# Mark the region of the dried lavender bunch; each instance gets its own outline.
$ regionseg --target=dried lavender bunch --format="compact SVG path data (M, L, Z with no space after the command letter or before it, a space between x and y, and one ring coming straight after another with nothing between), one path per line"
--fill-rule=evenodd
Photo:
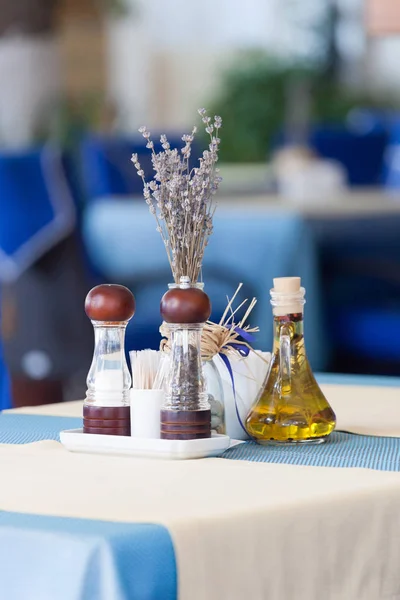
M204 252L213 229L212 221L216 206L214 196L222 180L216 167L220 141L218 134L222 124L222 119L216 115L213 120L207 115L207 111L203 108L198 110L210 139L209 148L205 150L196 167L190 168L191 146L198 128L193 128L191 134L182 135L184 146L180 151L171 148L166 136L161 134L160 140L164 151L156 153L150 133L145 126L140 127L139 131L147 141L146 147L152 151L152 162L155 173L153 180L147 183L136 153L132 155L132 160L143 183L143 192L150 211L155 217L157 224L157 230L161 235L165 246L175 282L179 284L180 276L188 276L193 284L197 281L201 270Z

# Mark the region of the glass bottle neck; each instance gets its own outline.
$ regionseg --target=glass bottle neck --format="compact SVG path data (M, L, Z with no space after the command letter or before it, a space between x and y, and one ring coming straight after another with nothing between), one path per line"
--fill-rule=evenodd
M274 351L279 349L281 341L282 328L285 328L291 339L295 338L299 339L304 337L304 317L303 313L297 313L291 314L278 316L274 315Z
M270 290L271 300L271 304L273 308L273 313L274 317L286 317L290 320L291 315L295 317L303 314L305 301L305 288L300 288L297 292L291 293L287 293L277 292L273 289Z
M271 302L274 321L274 351L279 351L283 338L285 343L295 340L304 344L303 340L304 336L303 322L304 320L305 289L301 287L298 291L291 293L276 292L274 288L270 290L271 298Z

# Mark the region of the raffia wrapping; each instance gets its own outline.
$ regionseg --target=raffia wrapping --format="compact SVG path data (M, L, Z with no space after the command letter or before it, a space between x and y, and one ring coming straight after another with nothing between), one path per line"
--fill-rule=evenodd
M253 352L253 348L246 342L239 339L240 335L232 329L225 326L208 321L205 325L202 333L201 342L201 355L203 361L210 361L216 356L220 354L240 356L239 351L228 344L233 343L249 348ZM160 328L160 332L163 338L160 344L160 350L169 354L171 348L168 325L164 322ZM249 333L254 333L259 331L258 327L251 328L245 326L244 330Z
M257 301L254 297L240 322L236 324L234 321L234 317L238 310L247 303L247 299L242 302L234 311L232 305L236 297L242 286L241 282L231 300L228 299L228 304L218 324L211 321L207 321L203 329L201 340L201 354L203 361L209 361L219 354L223 354L230 356L240 357L240 353L237 347L232 347L232 343L245 347L252 351L254 350L248 343L240 338L240 334L235 330L238 328L250 334L260 331L258 327L251 327L245 324ZM168 325L164 322L160 328L160 332L164 339L160 342L160 350L167 353L171 351Z

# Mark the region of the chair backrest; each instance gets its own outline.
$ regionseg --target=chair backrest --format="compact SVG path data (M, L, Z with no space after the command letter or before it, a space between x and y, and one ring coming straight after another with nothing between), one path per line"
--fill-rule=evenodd
M382 182L382 173L384 162L384 158L389 136L385 127L384 119L378 115L363 115L364 119L369 118L368 128L363 129L352 126L323 124L313 127L309 134L307 141L320 157L337 161L344 167L347 175L347 181L350 186L365 186L376 185ZM290 142L285 133L281 131L276 134L273 145L278 148Z
M23 152L4 152L0 154L0 280L13 280L62 239L70 235L75 226L75 203L68 181L61 153L56 147L48 146L27 150Z
M126 138L121 136L107 136L91 135L84 139L81 145L81 165L83 179L88 199L90 200L108 196L129 196L142 195L143 186L130 159L133 153L137 153L141 165L147 178L152 177L151 151L146 148L146 141L141 137ZM195 141L192 145L191 165L195 164L200 156L200 148ZM172 135L168 137L171 148L180 148L184 145L180 138ZM155 142L155 152L162 150L160 141Z
M393 368L389 361L397 362L397 371L400 358L400 346L396 341L400 334L400 238L398 233L400 228L400 216L392 215L374 215L370 219L365 216L345 219L341 220L339 228L337 221L329 219L314 220L314 231L319 240L320 256L324 274L324 289L327 311L330 316L330 337L336 349L337 361L342 361L338 368L346 368L346 361L352 368L384 373L387 367L382 363L389 363L387 368ZM370 362L361 362L367 358Z
M320 156L335 160L342 164L346 170L349 185L356 186L363 186L376 185L381 182L384 155L389 135L382 129L363 133L354 132L345 127L321 127L313 129L310 138L310 144Z

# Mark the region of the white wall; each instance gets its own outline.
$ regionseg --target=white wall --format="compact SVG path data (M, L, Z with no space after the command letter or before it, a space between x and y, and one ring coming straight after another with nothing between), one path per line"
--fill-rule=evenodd
M366 60L366 69L371 88L379 90L385 89L390 93L395 95L400 99L400 36L383 39L372 39L368 41L368 48Z
M284 56L297 55L307 57L316 50L316 41L309 26L325 6L321 0L212 0L136 0L138 14L109 25L109 92L123 111L121 127L126 130L135 130L139 124L144 123L158 129L189 127L196 117L196 109L206 103L218 83L218 75L223 64L232 60L235 50L248 47L262 47ZM368 80L372 86L400 85L400 76L397 72L397 66L400 61L400 42L381 42L367 45L363 29L363 0L337 0L344 19L339 31L339 41L348 65L343 76L351 85L363 85Z
M30 145L40 123L45 123L49 109L60 98L62 83L61 78L60 59L56 40L51 37L40 37L20 36L18 34L0 37L0 80L1 84L0 103L0 148L16 149Z
M218 84L218 74L222 65L229 61L235 49L247 47L266 47L275 51L284 50L291 38L282 15L283 8L281 0L247 0L245 4L238 0L168 0L136 0L138 10L118 21L111 21L108 28L109 50L108 76L110 95L117 103L122 112L123 129L134 130L140 122L151 123L154 128L169 128L189 126L196 117L196 109L206 102L212 91Z

